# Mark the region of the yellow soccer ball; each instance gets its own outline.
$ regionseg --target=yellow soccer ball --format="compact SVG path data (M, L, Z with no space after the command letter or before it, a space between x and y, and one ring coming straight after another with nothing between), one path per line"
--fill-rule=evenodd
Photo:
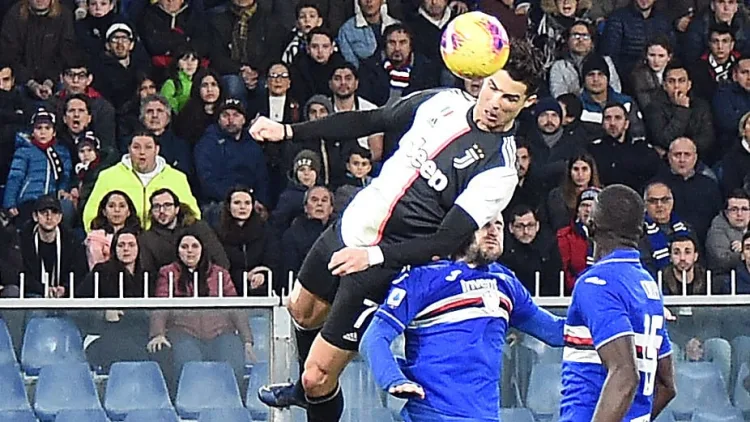
M442 34L440 50L445 64L450 71L457 76L464 79L471 79L488 77L504 67L508 60L510 49L510 42L506 30L497 18L478 11L461 14L449 23Z

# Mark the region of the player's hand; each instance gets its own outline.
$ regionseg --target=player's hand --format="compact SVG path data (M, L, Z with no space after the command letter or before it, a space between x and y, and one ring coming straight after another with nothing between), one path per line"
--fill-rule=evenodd
M333 254L329 263L328 268L334 276L343 276L362 271L369 267L369 256L367 251L365 248L357 247L346 247Z
M394 396L398 398L407 399L417 398L424 399L425 397L424 389L420 386L413 383L408 382L403 384L393 386L389 389L389 393Z
M270 142L278 142L284 140L284 125L274 121L266 117L261 116L252 124L249 130L250 134L256 141L261 142L269 141ZM289 129L289 136L292 135L290 127Z

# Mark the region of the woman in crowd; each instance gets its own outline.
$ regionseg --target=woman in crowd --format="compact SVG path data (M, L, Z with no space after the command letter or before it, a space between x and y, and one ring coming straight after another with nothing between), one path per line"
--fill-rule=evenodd
M645 51L645 56L641 63L637 64L631 75L631 86L633 87L634 95L640 109L643 110L649 105L656 95L660 95L662 91L663 79L664 70L673 56L673 51L669 39L666 34L660 34L650 40Z
M166 347L172 349L174 364L174 374L179 375L185 363L191 361L223 361L229 363L235 373L238 383L242 387L245 361L254 361L252 333L249 324L248 314L241 310L203 310L199 312L164 311L155 311L151 314L150 329L150 340L147 346L149 352L154 353ZM155 296L160 297L169 297L171 292L174 298L185 297L218 297L221 285L224 296L237 296L229 271L211 262L203 250L203 241L195 231L187 229L178 237L177 248L178 260L160 269L157 282Z
M278 241L269 228L263 221L260 215L254 211L254 200L252 190L246 187L238 186L230 190L223 204L220 219L218 234L230 261L230 271L235 288L240 296L245 295L245 285L248 285L247 296L263 296L268 294L269 271L272 271L277 285L283 285L285 280L280 271L280 258Z
M221 103L223 99L223 90L220 83L221 79L220 75L216 71L209 69L201 69L193 77L189 100L185 104L179 115L175 118L174 125L174 131L179 137L188 141L193 145L198 141L205 131L208 126L213 123L216 119L215 113L216 105Z
M109 258L104 262L96 264L91 272L87 275L75 297L96 297L96 281L98 273L98 298L140 298L144 297L144 279L147 275L140 266L138 232L137 227L124 227L113 236ZM148 318L146 311L134 309L125 310L105 310L103 316L94 321L89 333L101 335L87 349L87 355L90 363L96 368L108 372L109 368L114 362L126 360L140 361L150 359L144 346L147 342ZM154 281L149 278L149 283Z
M557 243L562 263L562 270L565 276L565 295L571 295L577 276L593 262L593 255L589 239L589 232L588 223L593 209L593 205L598 195L600 189L593 187L584 190L579 194L577 199L576 218L567 226L557 231Z
M140 225L134 204L127 194L118 190L113 190L104 196L99 204L97 215L91 223L90 231L84 242L89 268L93 268L97 264L107 261L110 257L111 244L114 234L126 227L136 231L140 231Z
M581 192L590 187L601 187L597 168L593 157L586 152L573 158L568 163L567 170L560 186L556 187L549 193L547 202L548 212L548 216L551 227L556 231L568 225L576 214L577 203L577 199Z

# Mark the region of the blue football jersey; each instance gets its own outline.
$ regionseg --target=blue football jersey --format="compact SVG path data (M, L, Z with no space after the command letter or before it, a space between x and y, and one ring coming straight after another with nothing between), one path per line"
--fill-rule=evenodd
M524 287L511 271L496 263L486 267L472 268L462 262L443 261L430 265L411 269L395 279L386 300L374 316L383 320L400 332L404 330L406 359L401 368L407 378L423 386L425 390L425 400L409 400L405 407L408 413L432 412L469 421L497 421L500 396L499 379L502 368L502 352L507 328L512 324L561 345L564 321L537 307Z
M651 414L657 362L671 353L671 347L667 333L662 296L657 284L649 273L641 266L639 251L622 249L608 255L579 275L574 289L565 327L565 344L562 371L563 393L560 422L591 422L608 372L600 360L597 350L609 342L623 336L633 335L636 348L636 362L641 377L633 403L624 420L630 422L649 422Z

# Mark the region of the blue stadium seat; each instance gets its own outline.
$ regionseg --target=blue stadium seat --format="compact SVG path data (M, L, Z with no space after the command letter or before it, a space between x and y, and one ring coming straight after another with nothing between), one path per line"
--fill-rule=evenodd
M22 367L27 375L37 376L41 368L47 365L66 362L85 362L82 339L77 328L70 320L63 318L34 318L29 321L25 332L21 355Z
M553 415L559 412L559 404L562 397L561 368L561 364L553 363L539 363L533 367L530 377L526 405L533 412L536 417L549 418Z
M10 363L17 364L17 359L15 351L13 346L11 337L6 322L0 317L0 365L5 365Z
M524 335L521 344L531 350L536 354L536 363L549 364L561 363L563 356L563 348L554 348L550 346L530 335Z
M15 411L0 411L0 421L7 422L37 422L36 416L32 410L17 410Z
M742 411L734 407L729 406L725 407L714 407L696 410L692 417L691 422L744 422Z
M400 413L407 401L406 399L400 399L388 394L386 397L386 406L391 412L392 417L395 421L400 422L403 420Z
M389 422L393 422L393 419L389 410L383 407L363 408L356 407L358 408L345 408L344 412L342 415L341 422L357 422L368 421Z
M211 409L202 411L198 420L198 422L252 422L250 414L245 408L230 408L228 409Z
M243 406L234 374L230 366L224 362L188 362L184 366L180 376L176 401L176 408L180 417L184 419L197 419L203 410L218 408L234 408Z
M114 421L123 421L130 412L136 410L161 409L172 409L166 384L159 366L156 362L116 362L111 367L107 384L104 406L110 418Z
M57 417L55 418L55 422L110 422L104 410L100 409L96 410L64 410L58 413Z
M270 377L268 362L258 362L253 365L251 370L246 397L246 405L251 415L254 420L266 420L268 417L268 407L259 400L257 395L258 390L261 386L269 383Z
M670 410L664 409L654 421L655 422L676 422L674 415Z
M0 412L13 411L30 411L31 409L28 400L23 380L15 364L9 363L0 366Z
M501 422L534 422L533 413L529 409L523 408L501 408L500 411L500 418Z
M270 343L271 339L270 332L271 323L268 315L255 315L250 317L250 325L254 339L254 352L259 362L269 362L270 352Z
M750 393L744 388L743 383L744 379L750 374L750 369L746 363L743 362L738 373L734 388L733 397L733 401L734 405L744 412L750 412Z
M350 403L356 403L357 407L365 409L372 408L380 408L384 407L380 397L380 391L371 375L368 367L366 363L362 361L353 361L345 369L340 379L341 387L344 393L345 402Z
M38 417L43 422L52 422L60 411L68 409L73 410L96 410L101 408L93 380L87 363L61 363L63 364L48 365L42 368L39 377L36 390L35 403L34 407Z
M711 362L680 362L676 364L675 379L677 395L668 407L675 415L675 419L682 420L690 419L695 409L729 406L729 398L719 368Z
M151 410L138 410L130 412L124 422L180 422L180 420L176 413L173 409L153 409Z

